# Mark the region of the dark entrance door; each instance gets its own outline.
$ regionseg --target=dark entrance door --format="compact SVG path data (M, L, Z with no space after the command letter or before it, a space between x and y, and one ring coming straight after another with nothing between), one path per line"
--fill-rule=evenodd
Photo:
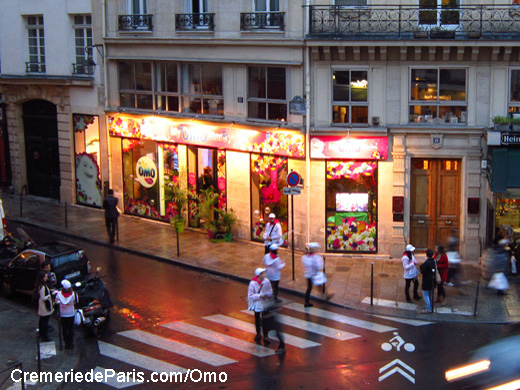
M5 106L4 104L0 104L0 186L7 186L11 185L11 177L10 160L9 147L7 125Z
M460 220L460 184L461 160L412 159L411 174L411 196L410 241L416 248L424 250L428 248L434 249L437 244L445 245L452 229L458 229Z
M57 199L59 200L60 196L60 177L59 154L57 120L57 113L55 105L42 100L34 100L23 104L23 114L27 170L28 188L29 194Z

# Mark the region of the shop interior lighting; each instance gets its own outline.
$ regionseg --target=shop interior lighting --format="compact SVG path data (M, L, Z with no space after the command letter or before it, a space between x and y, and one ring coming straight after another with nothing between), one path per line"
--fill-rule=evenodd
M448 382L460 379L465 377L474 375L485 371L489 369L490 364L490 360L485 360L474 363L461 367L451 370L445 372L445 377Z

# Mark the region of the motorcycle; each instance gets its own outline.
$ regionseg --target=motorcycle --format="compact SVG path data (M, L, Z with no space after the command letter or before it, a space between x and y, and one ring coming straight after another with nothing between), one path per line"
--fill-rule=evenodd
M77 308L81 311L82 323L92 335L97 336L102 328L108 321L110 313L110 309L113 305L108 291L105 284L102 279L105 276L99 274L100 268L98 268L95 275L82 282L76 282L75 287L78 298L78 303Z

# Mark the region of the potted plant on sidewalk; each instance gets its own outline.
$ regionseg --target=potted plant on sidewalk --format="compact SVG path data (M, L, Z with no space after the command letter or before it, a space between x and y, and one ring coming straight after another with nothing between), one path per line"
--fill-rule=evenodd
M208 189L202 190L198 197L199 201L198 208L198 216L203 227L205 229L208 231L208 235L211 239L217 231L217 227L215 217L215 206L218 201L218 193L211 186Z
M186 216L185 218L188 200L188 189L182 185L186 181L182 181L182 177L186 177L185 172L178 175L175 183L170 179L165 179L164 190L164 195L168 206L167 209L167 215L169 215L170 223L179 233L183 233L186 225ZM172 204L174 207L170 208Z
M233 209L229 209L228 211L218 209L219 217L219 224L224 234L224 240L229 242L232 241L233 233L235 230L238 223L238 218L235 213Z

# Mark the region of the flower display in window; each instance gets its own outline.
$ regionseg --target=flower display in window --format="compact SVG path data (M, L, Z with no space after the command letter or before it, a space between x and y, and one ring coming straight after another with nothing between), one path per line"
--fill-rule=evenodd
M348 218L345 218L339 226L330 221L327 225L327 250L336 251L351 251L374 252L376 251L375 241L376 237L376 223L374 222L368 224L364 221L358 220L352 217Z
M125 196L125 211L131 214L158 219L162 219L159 212L152 206L148 203L142 200L136 200Z
M218 209L225 210L227 206L226 179L226 151L218 149L217 152L217 185L219 192L218 205Z
M356 180L361 176L372 176L374 172L377 167L377 162L367 161L358 162L354 161L328 161L327 164L327 170L326 174L328 179L335 179L346 178Z
M89 125L94 123L96 117L92 115L77 114L73 114L73 128L75 132L81 132L85 130Z

